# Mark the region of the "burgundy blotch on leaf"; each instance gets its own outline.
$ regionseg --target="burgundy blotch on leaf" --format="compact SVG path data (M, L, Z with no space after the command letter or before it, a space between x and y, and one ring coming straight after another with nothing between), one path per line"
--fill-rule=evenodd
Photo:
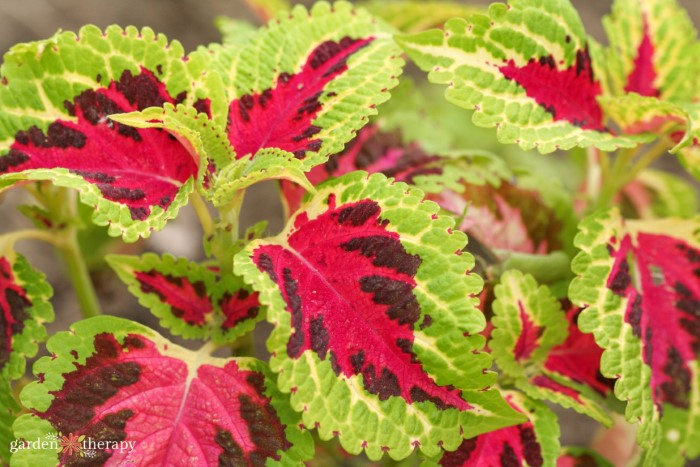
M263 148L277 148L293 153L298 159L303 159L307 152L317 152L324 142L314 136L322 130L313 123L323 106L320 100L327 84L347 70L347 61L350 56L370 43L374 38L353 39L349 37L345 37L338 42L330 40L323 42L314 49L298 74L281 73L273 87L258 93L244 95L230 103L227 128L230 141L239 158L256 152Z
M222 324L222 329L226 330L234 327L240 322L257 317L260 310L260 304L258 298L258 292L252 293L245 289L240 289L235 294L225 293L220 302L220 308L225 317L225 320Z
M287 239L288 247L272 244L258 246L253 253L252 260L278 286L290 315L292 330L287 346L288 357L296 359L310 349L322 360L328 359L336 373L347 376L362 375L365 389L384 400L392 396L401 397L409 402L431 401L440 409L451 407L465 410L471 407L460 396L460 391L437 385L425 371L413 350L414 329L421 317L420 305L413 292L416 285L415 277L422 259L407 252L401 242L398 234L387 229L388 221L381 219L381 208L375 201L367 199L337 206L335 195L330 195L327 210L311 221L304 212L296 217L294 229Z
M559 69L552 55L530 60L525 66L519 66L511 59L498 69L506 79L514 81L526 90L527 95L533 99L557 121L565 121L582 129L609 132L602 124L603 112L596 99L601 93L601 87L599 82L595 80L588 49L577 50L575 63L565 69Z
M5 366L9 362L13 344L13 336L21 333L24 328L24 322L30 317L27 310L32 304L25 291L16 281L10 264L5 257L0 257L0 336L2 339L0 346L0 372Z
M682 240L665 235L640 232L633 243L631 235L627 234L619 242L613 237L607 247L615 261L607 285L612 292L628 300L624 320L631 326L633 334L642 342L642 357L645 363L651 367L651 384L654 401L657 405L665 403L684 409L689 408L692 373L688 363L700 359L700 252Z
M267 459L281 459L277 451L289 449L290 445L285 436L284 427L265 393L264 376L260 373L240 369L234 360L221 367L205 364L198 366L195 375L189 375L187 362L161 354L156 344L145 337L131 334L120 344L111 334L99 334L94 337L95 352L82 365L75 362L75 370L64 375L65 381L61 389L52 393L54 399L47 410L36 414L49 421L60 432L84 435L96 442L125 440L134 442L134 450L130 452L97 450L95 457L90 458L91 465L100 465L108 460L116 463L135 458L144 464L163 465L179 465L185 460L196 460L204 465L230 465L251 466L264 465ZM60 461L68 465L81 464L78 454L62 453Z
M166 210L175 197L181 185L197 173L197 163L185 148L166 132L160 129L137 129L114 122L106 117L113 114L142 110L148 107L180 102L182 95L174 99L149 70L144 69L136 76L128 70L124 71L119 80L111 82L107 88L87 89L64 104L67 111L76 121L58 119L50 124L45 132L34 126L18 132L9 152L0 158L0 175L34 169L47 169L64 168L95 185L106 199L128 206L133 220L146 220L155 205Z

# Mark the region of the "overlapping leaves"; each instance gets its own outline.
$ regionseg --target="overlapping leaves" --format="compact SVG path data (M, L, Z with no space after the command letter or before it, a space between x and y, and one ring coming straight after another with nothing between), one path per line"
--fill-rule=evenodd
M226 359L210 357L205 349L197 353L176 346L147 328L132 322L112 317L100 317L75 323L71 332L57 333L46 344L53 355L39 360L33 368L40 380L27 386L21 394L21 401L33 412L19 418L15 424L16 436L30 440L35 433L49 434L59 432L91 441L74 450L21 450L14 454L13 461L27 465L71 464L89 462L93 464L137 461L161 465L189 463L257 466L273 460L291 463L306 459L312 455L310 435L299 430L299 416L290 409L287 401L276 389L266 365L250 358ZM94 449L115 442L128 447L124 449Z
M699 302L700 222L697 218L648 221L624 221L616 209L591 216L582 222L576 245L582 250L573 263L573 270L580 276L571 283L570 296L577 305L587 307L580 316L579 325L584 332L592 332L600 345L605 348L601 369L606 376L618 378L615 393L618 398L628 401L626 413L628 420L640 423L639 440L653 455L659 446L670 463L682 463L682 457L692 458L700 454L697 448L700 435L700 381L698 369Z
M291 394L292 406L301 411L306 426L316 426L322 439L338 436L344 449L355 454L364 449L371 458L378 458L386 451L392 458L404 458L417 446L428 455L437 455L438 442L448 449L457 448L463 435L470 437L517 422L518 417L494 390L487 390L495 375L486 372L490 358L479 352L485 341L477 334L485 325L483 315L473 306L482 281L474 275L464 273L473 267L473 258L462 251L465 235L451 231L452 220L438 216L436 204L420 202L421 193L401 183L390 185L383 175L354 172L320 186L319 193L293 216L284 232L275 238L254 241L236 256L235 269L260 292L260 302L268 306L268 318L276 327L267 344L273 354L271 366L279 375L280 389Z

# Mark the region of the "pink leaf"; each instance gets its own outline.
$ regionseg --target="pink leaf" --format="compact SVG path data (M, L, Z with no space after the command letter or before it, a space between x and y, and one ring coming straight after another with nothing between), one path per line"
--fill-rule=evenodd
M172 314L191 325L204 325L206 316L213 311L212 303L207 293L205 284L201 281L191 282L185 277L179 277L161 273L155 270L144 272L136 272L136 279L141 285L141 290L145 293L154 293L166 304L170 306Z
M52 169L63 168L95 185L106 199L128 206L133 220L146 220L155 205L166 210L183 184L197 173L197 163L183 146L161 129L138 129L115 123L106 117L111 114L142 110L147 107L178 102L155 77L151 71L142 69L140 74L134 75L128 70L123 73L119 81L108 83L107 87L86 90L64 105L75 121L57 119L44 131L34 127L18 132L8 154L0 158L0 174L20 172L33 169Z
M227 129L230 141L238 157L254 154L261 148L277 148L293 153L298 159L303 159L307 152L317 152L324 142L314 136L322 130L313 123L323 107L322 99L326 85L347 70L347 61L350 56L370 43L374 38L354 39L345 37L338 42L330 40L323 42L314 49L299 73L294 74L284 73L279 74L275 86L257 93L244 95L230 103Z
M512 58L499 68L504 77L517 83L524 88L528 96L532 98L545 110L552 115L555 121L564 121L584 129L608 132L602 122L602 111L596 99L601 93L600 83L594 77L588 49L576 51L576 62L567 69L559 69L552 56L542 57L538 60L532 59L524 66L517 66Z
M398 234L385 228L388 222L381 219L381 209L377 202L367 199L336 205L335 194L331 194L326 211L310 221L304 213L297 215L294 229L287 239L289 247L274 244L258 246L253 253L253 261L279 288L291 318L293 330L286 347L288 356L297 360L306 349L315 352L322 361L328 358L337 375L362 375L366 390L384 400L392 396L399 396L410 402L432 401L439 408L455 407L464 410L470 407L460 396L460 391L437 385L425 371L413 350L414 330L421 315L420 306L413 292L416 273L422 259L405 251Z
M643 96L658 97L660 94L659 90L654 87L654 83L657 75L654 64L654 46L650 34L648 20L643 15L643 35L637 51L637 55L634 61L634 67L627 79L627 83L624 89L627 92L635 92Z

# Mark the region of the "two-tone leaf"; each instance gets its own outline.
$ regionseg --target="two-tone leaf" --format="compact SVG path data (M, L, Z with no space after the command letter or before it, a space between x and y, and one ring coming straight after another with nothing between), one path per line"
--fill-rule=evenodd
M696 218L646 221L624 221L617 210L596 213L583 221L575 243L582 250L572 264L573 271L580 276L571 283L570 296L576 305L586 307L578 319L582 332L593 333L599 345L606 349L600 367L605 376L618 379L614 392L619 399L627 401L627 420L640 423L638 440L643 446L655 449L660 444L675 452L674 463L682 462L682 457L692 458L700 454L700 374L698 360L700 349L700 220Z
M386 452L394 459L405 458L417 446L427 455L436 456L440 445L455 450L463 436L471 436L519 422L518 417L494 389L489 390L495 375L487 371L491 358L480 351L485 340L478 334L485 326L483 315L474 307L482 282L479 277L467 273L474 265L472 256L463 252L465 234L452 230L453 220L437 215L438 205L421 201L422 193L402 183L390 184L384 175L353 172L318 187L318 194L301 207L278 237L254 241L235 257L235 270L260 293L260 302L268 307L268 320L276 326L268 342L281 391L291 393L292 406L303 413L304 425L317 428L323 440L337 435L344 449L354 454L364 450L374 460Z
M7 459L9 454L9 443L13 439L11 427L15 414L19 411L19 407L13 397L11 383L25 375L25 358L34 356L38 350L38 343L43 341L47 335L43 324L53 320L54 314L49 299L53 292L42 274L32 268L23 256L14 254L0 256L0 394L0 458Z
M603 407L601 398L595 392L603 383L597 379L602 350L590 338L587 342L574 333L569 335L570 324L558 301L545 286L538 286L534 278L513 269L503 274L495 290L496 299L492 306L494 314L492 321L494 327L488 344L499 368L515 380L515 384L533 398L553 401L588 415L605 424L610 424L611 420ZM609 390L603 386L603 395Z
M109 263L139 302L161 320L161 325L176 335L181 335L186 338L210 339L218 343L231 342L245 333L249 332L264 315L258 300L258 294L248 289L241 279L233 275L227 275L223 278L212 268L180 258L175 258L169 255L159 256L152 254L146 254L141 257L125 256L108 256Z
M73 437L84 437L79 450L21 450L14 454L13 461L20 465L70 465L84 463L95 465L137 462L155 465L223 465L258 466L270 461L297 463L312 456L310 436L299 429L299 416L290 409L287 400L277 390L266 364L250 358L224 359L211 357L206 349L194 352L178 347L144 326L122 319L104 316L75 323L69 332L59 333L48 340L47 347L52 355L39 360L33 367L38 380L25 387L21 394L22 403L32 412L19 418L14 425L16 437L31 439L31 435L59 433ZM98 449L114 443L124 449Z
M475 15L467 19L452 19L446 23L444 29L397 37L398 41L421 69L428 71L431 82L448 85L445 95L448 100L460 106L474 111L473 120L476 125L484 127L497 127L500 142L517 144L526 149L536 148L543 153L580 146L593 146L605 150L634 146L651 138L647 135L617 136L605 125L603 112L596 99L602 95L602 88L595 74L583 25L576 11L567 0L511 0L509 4L495 3L490 6L487 15Z
M453 467L488 466L551 466L556 464L559 453L559 428L556 415L543 403L529 399L521 393L510 391L503 391L505 397L511 406L528 417L527 421L518 425L497 430L463 441L457 450L444 453L438 461L425 463L426 466Z
M161 130L131 128L108 119L110 115L178 102L201 106L209 105L200 96L206 93L203 84L198 91L192 90L192 82L206 83L205 54L195 55L186 61L181 45L147 29L109 27L103 32L94 26L86 26L78 33L60 33L50 39L16 46L7 54L1 70L0 101L0 190L24 180L50 180L57 185L78 189L82 201L95 208L94 223L110 226L110 234L132 241L162 227L185 203L193 187L192 179L197 177L198 161L177 141Z

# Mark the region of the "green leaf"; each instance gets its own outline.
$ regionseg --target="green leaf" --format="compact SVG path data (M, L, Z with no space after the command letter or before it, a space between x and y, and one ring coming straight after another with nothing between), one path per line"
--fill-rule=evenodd
M253 38L257 34L258 28L246 21L220 16L215 19L215 24L222 36L222 42L224 46L233 48L243 46Z
M616 378L615 395L627 403L626 416L629 421L639 423L638 442L654 456L660 444L666 451L670 442L678 454L692 459L700 453L697 447L700 434L700 375L697 357L698 333L697 297L700 293L697 264L700 248L700 219L670 219L647 221L626 221L613 209L592 215L582 221L576 244L582 250L571 265L578 276L570 285L570 297L576 305L588 307L580 316L579 324L583 332L592 332L600 346L606 349L600 366L604 375Z
M49 300L53 292L44 275L32 268L23 256L11 252L0 256L0 320L3 330L0 343L0 458L8 460L10 443L13 438L11 426L20 409L13 396L12 383L25 375L26 358L34 357L38 350L38 344L46 339L45 323L53 321L54 317L53 309ZM0 246L3 240L0 236Z
M602 19L609 45L602 58L608 75L608 93L619 97L630 91L649 96L656 96L666 101L690 101L698 95L697 75L700 70L700 62L696 59L700 53L700 44L697 40L697 33L689 16L676 0L615 0L612 7L612 14Z
M286 12L291 9L291 3L287 0L245 0L245 2L248 6L256 15L261 22L266 23L282 12Z
M450 18L459 17L465 18L477 13L485 12L483 8L475 5L466 5L456 2L430 0L426 1L410 0L392 0L388 1L376 0L371 0L361 5L375 16L384 20L401 31L407 33L413 33L440 26Z
M256 294L250 292L240 278L233 275L219 276L214 268L169 255L159 256L148 253L140 257L111 255L107 258L108 262L138 301L160 319L160 324L174 334L189 339L210 339L219 344L229 343L252 330L263 317Z
M561 373L547 364L547 360L554 348L564 343L568 335L569 324L559 302L546 286L539 286L533 277L516 270L505 271L501 278L500 284L495 287L496 298L492 306L494 314L492 321L494 327L489 345L498 366L507 374L515 379L515 385L533 398L548 400L590 416L606 425L610 425L612 421L602 405L602 399L583 383L570 375Z
M417 445L427 455L437 455L439 442L449 449L457 448L462 436L473 436L521 421L495 389L486 390L495 375L486 371L491 359L480 351L485 340L478 334L485 324L483 315L475 308L476 296L483 281L473 274L465 274L474 264L472 256L463 252L465 235L451 230L452 220L437 214L438 206L421 200L423 193L402 183L390 184L384 175L353 172L318 186L318 194L302 205L278 237L254 241L235 257L234 269L260 293L260 302L268 307L268 320L276 326L268 341L272 369L279 374L278 383L282 391L291 393L292 406L303 413L304 425L318 428L321 440L337 436L346 451L356 454L364 449L371 459L378 459L385 451L394 459L406 458Z
M608 151L623 147L632 147L649 140L649 136L615 136L604 126L602 112L596 101L602 91L594 76L585 33L580 18L568 0L518 0L507 5L496 2L489 9L489 16L475 15L468 19L454 19L447 22L444 29L396 37L398 41L421 69L428 71L430 82L449 85L446 94L448 101L474 111L473 120L477 126L498 128L499 140L504 143L516 143L525 149L537 148L542 153L579 146L584 147L593 146Z
M696 188L684 179L671 173L658 170L649 169L642 172L637 176L636 180L623 189L624 199L631 204L634 211L634 216L646 219L672 217L690 218L696 215L698 208L698 202Z

